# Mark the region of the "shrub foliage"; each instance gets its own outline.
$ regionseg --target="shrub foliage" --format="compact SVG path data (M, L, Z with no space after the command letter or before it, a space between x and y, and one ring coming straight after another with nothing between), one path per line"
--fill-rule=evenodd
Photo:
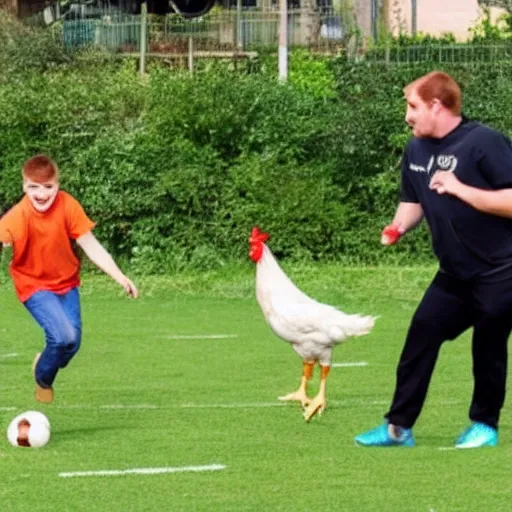
M3 212L21 197L20 169L25 159L42 151L54 157L61 169L63 187L80 199L91 217L98 221L97 235L117 257L130 261L141 272L167 272L185 267L212 268L232 260L246 259L248 233L255 224L271 233L273 249L279 257L297 260L331 260L372 264L402 261L412 263L430 260L429 236L425 228L388 251L379 246L380 229L390 221L398 200L400 154L410 134L404 123L403 85L434 67L426 63L416 66L386 66L320 58L300 52L292 53L289 84L277 83L275 61L268 57L257 70L237 72L218 66L194 75L154 65L146 80L139 79L135 62L91 53L70 54L45 33L19 28L13 20L0 52L4 72L0 80L0 206ZM465 113L508 133L512 127L512 90L509 85L512 62L489 65L445 64L441 68L455 75L464 89Z

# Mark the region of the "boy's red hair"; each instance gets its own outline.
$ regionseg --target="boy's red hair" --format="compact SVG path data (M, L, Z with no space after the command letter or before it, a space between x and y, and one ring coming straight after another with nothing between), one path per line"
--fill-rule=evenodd
M42 183L55 179L58 179L58 168L51 158L45 155L36 155L25 162L22 172L24 178L37 182Z
M429 102L435 99L439 100L443 106L450 110L454 115L460 115L462 107L462 94L459 86L453 78L446 73L439 71L433 71L419 78L407 85L404 89L404 93L406 96L414 90L424 102Z

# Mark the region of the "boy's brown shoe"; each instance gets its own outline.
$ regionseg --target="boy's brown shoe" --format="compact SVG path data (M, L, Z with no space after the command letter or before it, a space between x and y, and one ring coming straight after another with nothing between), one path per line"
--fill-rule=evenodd
M44 388L40 386L36 383L35 386L35 399L39 402L46 403L50 403L53 401L54 395L53 388Z

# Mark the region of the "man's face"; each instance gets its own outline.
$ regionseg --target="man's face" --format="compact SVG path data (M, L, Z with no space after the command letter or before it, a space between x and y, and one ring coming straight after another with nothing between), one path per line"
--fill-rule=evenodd
M55 178L41 183L25 178L23 181L23 189L28 197L30 202L36 211L41 212L46 212L53 204L59 190L59 181Z
M436 113L438 110L438 99L428 103L423 101L414 90L406 94L407 107L405 120L412 130L414 136L419 137L429 137L433 136L436 124Z

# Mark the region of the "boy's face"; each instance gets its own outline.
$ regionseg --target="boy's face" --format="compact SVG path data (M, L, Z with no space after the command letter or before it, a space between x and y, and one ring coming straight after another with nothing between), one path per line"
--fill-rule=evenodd
M57 177L44 182L39 182L33 181L27 178L24 178L23 183L23 189L33 207L37 211L42 213L47 211L53 204L59 190L59 183Z

